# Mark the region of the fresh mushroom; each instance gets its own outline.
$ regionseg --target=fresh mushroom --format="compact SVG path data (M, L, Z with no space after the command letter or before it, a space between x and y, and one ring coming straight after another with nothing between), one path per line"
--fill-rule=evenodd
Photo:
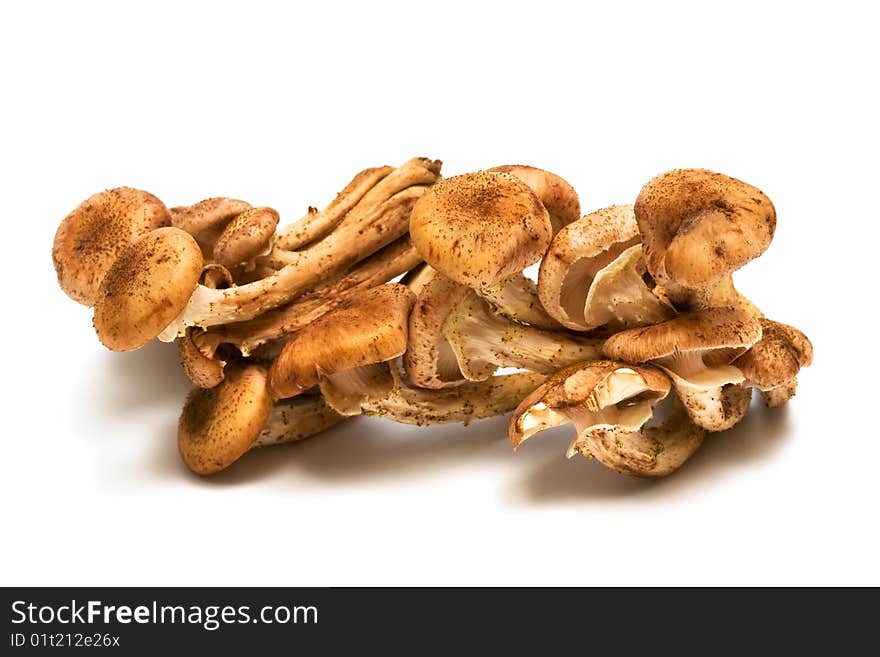
M117 258L130 244L151 231L168 225L170 217L168 209L158 198L144 191L126 187L120 187L95 194L84 201L62 221L55 234L52 255L59 284L63 291L74 300L86 306L93 306L97 299L100 285Z
M578 195L574 189L565 179L549 171L526 165L501 165L488 170L507 173L519 179L531 188L544 206L548 212L554 235L565 226L580 218L580 203Z
M100 341L112 351L125 351L138 348L152 339L184 309L202 272L203 258L201 250L192 235L175 227L164 227L149 232L127 247L114 262L101 283L94 309L93 324Z
M552 239L552 227L548 212L530 187L513 175L498 171L481 171L453 177L436 183L415 205L410 222L410 232L413 243L426 262L439 272L453 281L474 289L489 300L502 314L525 323L551 328L557 324L537 302L533 286L523 277L522 270L540 259Z
M723 308L712 308L706 310L680 315L673 319L653 326L631 329L617 333L605 341L602 351L607 357L631 363L649 362L662 368L672 379L675 389L693 422L709 431L720 431L730 428L742 419L748 408L751 397L751 389L740 385L745 379L743 373L731 363L761 338L761 324L749 313L741 309Z
M178 427L178 448L184 462L195 473L204 475L216 473L228 467L249 450L257 447L299 440L315 434L339 422L344 418L328 407L320 396L305 395L289 402L273 404L268 391L266 370L257 364L232 366L225 380L219 386L209 389L196 388L190 394L182 411Z
M407 340L407 319L415 299L408 287L398 284L388 284L360 292L343 302L338 308L305 327L288 340L281 353L271 367L269 377L272 396L277 399L292 397L320 384L325 396L334 409L344 414L358 414L363 402L383 397L392 389L394 382L386 369L371 366L395 359L405 351Z
M574 425L576 433L567 452L569 458L578 453L595 458L604 465L623 474L645 477L658 477L668 475L682 465L702 443L705 431L692 423L676 400L668 418L659 426L645 426L653 416L654 406L668 396L671 382L659 369L650 366L600 360L572 365L555 374L520 403L510 420L509 437L515 449L534 434L546 429L569 423Z
M499 367L515 367L548 374L565 365L598 356L601 340L559 331L547 331L515 322L492 311L484 300L472 290L437 273L432 280L423 285L409 320L409 345L403 360L408 379L418 386L435 389L459 385L466 380L482 380L488 378Z
M813 357L813 347L807 336L794 327L761 317L762 336L760 340L733 362L734 366L741 370L746 379L746 385L758 388L769 407L776 407L785 403L795 394L797 386L797 375L800 369L811 365Z
M226 226L236 217L252 208L251 204L238 199L223 197L215 197L200 201L190 206L178 206L170 209L170 219L171 225L191 234L202 249L205 260L211 260L214 246Z
M551 316L567 328L585 331L608 325L613 329L657 323L670 318L674 312L652 292L653 286L644 281L646 270L632 205L621 205L598 210L566 226L557 233L541 263L538 286L538 293L543 306Z
M768 247L774 234L776 222L775 208L769 198L758 189L740 180L704 169L678 169L655 177L642 188L636 201L634 210L642 240L647 268L670 300L684 310L707 307L713 289L736 270L763 253Z
M266 207L259 207L246 210L231 220L223 230L214 245L212 253L215 262L229 268L243 265L247 268L253 266L253 261L255 257L264 253L268 250L279 221L279 213L273 209Z

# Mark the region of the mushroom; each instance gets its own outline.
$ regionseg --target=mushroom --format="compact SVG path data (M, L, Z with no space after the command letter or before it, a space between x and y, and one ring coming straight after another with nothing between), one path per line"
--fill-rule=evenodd
M279 222L279 213L273 209L266 207L259 207L246 210L230 221L223 230L213 247L212 255L215 262L228 268L235 267L239 265L253 266L253 259L267 251Z
M552 317L564 326L573 330L586 331L607 325L615 329L657 323L670 318L674 312L652 292L652 286L645 279L646 269L639 240L638 228L632 205L619 205L599 210L570 223L557 233L541 263L539 274L538 293L543 306Z
M552 228L554 234L558 232L565 226L580 218L580 202L576 191L565 179L549 171L526 165L501 165L488 170L507 173L519 179L531 188L544 206L548 212Z
M647 269L672 302L682 309L699 309L708 305L712 289L733 272L760 255L768 248L775 230L776 214L771 200L758 189L738 179L703 169L679 169L662 174L649 181L639 193L634 209L642 239Z
M253 207L248 203L238 199L222 197L215 197L200 201L190 206L178 206L170 209L170 219L171 225L191 234L203 250L203 254L207 261L211 259L215 243L227 225L240 214L249 210Z
M240 364L229 368L228 376L219 386L209 389L196 388L189 394L180 417L178 428L178 448L184 462L195 473L204 475L218 472L228 467L249 450L257 447L299 440L317 433L341 421L343 417L335 413L319 396L305 395L296 400L274 405L268 391L266 369L256 364Z
M761 317L762 337L750 349L734 361L733 365L741 370L746 380L745 385L759 388L768 407L776 407L785 403L795 394L797 386L797 375L800 369L811 365L813 357L813 347L807 336L794 327Z
M203 351L201 346L194 340L194 332L202 330L190 327L179 341L179 358L181 366L185 374L196 387L203 388L212 388L220 384L224 379L224 369L227 361L216 358L214 349L207 349Z
M59 285L70 298L86 306L93 306L97 300L99 288L105 276L117 258L130 244L149 232L169 224L169 211L159 199L145 191L121 186L95 194L84 201L62 221L55 234L52 255Z
M740 385L745 379L741 371L731 363L761 338L761 324L749 313L741 309L725 308L713 308L680 315L671 320L651 326L626 330L609 337L601 349L607 357L627 362L638 363L649 362L662 368L672 379L675 389L693 422L709 431L720 431L730 428L742 419L748 408L751 397L751 390Z
M645 477L658 477L668 475L682 465L702 443L704 431L692 423L676 400L668 418L658 426L645 426L652 417L654 406L668 396L671 382L658 368L605 360L574 364L557 372L522 401L512 415L509 426L509 437L515 450L527 439L543 430L572 422L577 432L567 452L569 458L578 453L595 458L604 465L623 474Z
M127 247L114 262L101 283L94 309L93 323L100 341L112 351L125 351L139 348L152 339L183 310L189 300L192 289L197 285L202 271L203 259L202 252L193 237L185 231L172 227L164 227L149 232Z
M213 327L199 337L196 341L215 347L222 343L234 344L245 357L261 345L294 333L338 306L346 299L362 290L382 284L408 271L420 263L421 258L405 235L359 263L343 275L325 282L286 305L250 320Z
M401 191L356 222L340 224L331 236L296 254L295 260L273 273L252 283L222 290L215 290L200 285L194 287L186 307L158 336L161 340L171 341L183 333L187 326L205 327L248 320L285 304L323 281L341 274L352 265L391 243L406 233L412 207L427 188L416 186Z
M467 382L456 387L439 390L431 390L413 386L400 376L396 367L391 367L397 383L386 396L362 404L362 411L365 415L382 417L396 422L421 426L426 425L457 422L468 424L471 420L487 418L506 413L514 409L522 398L528 394L545 380L545 375L531 372L522 372L492 376L480 382Z
M436 183L415 205L410 222L410 233L413 243L425 261L439 272L454 282L473 288L495 305L499 313L526 323L552 328L557 326L536 300L533 286L522 276L523 269L538 261L546 250L552 236L552 227L548 212L531 188L513 175L498 171L481 171L453 177Z
M344 414L359 414L362 402L386 396L395 383L385 368L370 367L399 357L405 350L407 339L407 319L416 297L405 285L387 284L363 291L345 300L334 310L305 327L288 340L269 372L270 390L274 398L293 397L319 384L332 408Z
M598 356L601 340L559 331L554 332L520 324L494 312L474 291L437 273L422 289L409 319L409 345L404 357L404 366L408 379L418 386L435 389L459 385L466 380L482 380L487 378L499 367L517 367L547 374L567 364Z

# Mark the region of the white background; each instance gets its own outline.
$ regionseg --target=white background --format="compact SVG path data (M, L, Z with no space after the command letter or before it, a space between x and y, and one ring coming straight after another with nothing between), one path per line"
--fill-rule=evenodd
M329 3L247 4L5 3L0 11L0 178L3 194L3 447L0 472L3 535L0 580L5 585L676 584L879 584L877 378L878 119L876 22L863 4L757 3L604 3L592 10L572 2L470 3ZM443 159L446 176L504 163L529 163L559 172L578 189L585 211L634 199L644 181L669 168L699 166L730 173L762 188L776 202L779 229L770 250L738 274L737 285L771 316L806 330L817 355L790 407L771 413L759 406L735 431L713 437L678 474L657 483L624 478L583 459L565 461L566 431L531 439L515 456L508 447L503 419L437 429L416 429L362 417L305 443L253 453L222 475L205 480L188 473L176 453L176 420L189 385L176 365L176 348L157 343L127 355L106 352L91 331L91 311L72 302L57 287L49 253L56 226L69 211L93 192L123 184L151 190L171 206L221 194L273 206L290 222L311 205L324 205L361 167L401 163L414 154Z

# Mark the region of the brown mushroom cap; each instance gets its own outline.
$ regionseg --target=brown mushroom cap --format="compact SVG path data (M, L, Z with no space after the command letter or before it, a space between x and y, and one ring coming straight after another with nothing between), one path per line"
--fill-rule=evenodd
M193 384L200 388L212 388L223 382L225 362L221 360L207 356L193 340L194 331L202 331L191 327L186 330L185 335L178 340L179 350L179 361L184 372Z
M74 300L87 306L94 306L102 280L118 256L133 242L145 234L168 223L169 211L159 199L145 191L124 187L120 187L95 194L82 203L62 221L55 235L52 255L60 287Z
M534 192L524 183L512 175L502 172L483 171L457 176L438 182L420 198L413 209L410 221L410 231L412 242L426 262L452 280L473 288L491 286L516 273L540 259L550 242L552 229L548 213Z
M226 378L219 386L209 389L196 388L190 393L182 412L178 427L178 449L185 463L194 472L201 474L212 474L228 467L250 448L260 435L270 415L272 404L267 385L267 375L265 369L257 365L247 365L239 368L230 368Z
M246 262L266 251L280 219L278 212L268 207L260 207L247 210L237 216L226 226L213 247L213 260L227 267L232 267Z
M240 214L250 209L252 205L239 199L220 197L216 197L203 200L193 205L176 207L171 209L171 225L184 230L195 237L206 230L219 228Z
M510 174L522 181L533 190L548 211L554 234L564 227L580 218L580 202L576 191L565 179L549 171L526 165L504 165L491 168L490 171L498 171Z
M767 390L789 384L796 376L800 369L811 364L813 356L812 344L805 334L791 326L764 318L759 319L763 331L761 339L732 364L739 368L750 383L763 390Z
M287 343L270 370L269 378L272 395L277 399L295 396L318 384L321 375L330 375L354 369L366 365L383 362L400 356L406 350L408 317L416 297L405 285L387 284L363 291L343 301L337 309L328 313L296 333Z
M678 169L656 176L642 188L635 204L635 214L642 238L648 270L659 284L665 285L669 282L690 289L705 289L763 253L770 244L775 230L776 214L771 200L758 189L740 180L704 169Z
M682 352L700 350L745 350L761 338L761 324L746 310L727 308L712 308L706 310L678 315L673 319L651 326L631 329L617 333L606 340L602 348L603 353L608 357L630 362L644 362L665 357Z
M124 351L138 348L157 336L183 311L199 281L203 263L202 252L192 236L178 228L166 227L148 233L132 244L118 257L102 282L95 306L93 322L100 341L111 350Z

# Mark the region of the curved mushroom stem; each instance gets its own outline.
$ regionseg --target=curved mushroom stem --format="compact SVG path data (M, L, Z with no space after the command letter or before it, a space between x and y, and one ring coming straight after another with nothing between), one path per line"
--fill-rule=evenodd
M768 408L776 408L786 404L789 400L795 396L797 389L797 379L796 377L786 383L769 389L760 391L765 403Z
M468 380L482 380L493 374L498 367L516 367L547 374L569 364L599 356L602 341L587 337L543 330L519 324L491 312L485 302L471 290L455 307L446 319L444 326L444 335L454 351L462 372Z
M302 395L297 397L274 403L268 419L259 436L251 445L249 449L298 441L312 436L341 422L347 417L334 411L321 395Z
M679 402L674 399L670 402L674 407L665 422L658 426L646 427L633 431L620 426L596 426L580 434L568 456L579 453L587 457L592 457L608 467L623 474L642 477L662 477L674 472L689 459L702 444L705 434L704 430L693 423Z
M358 224L383 204L411 187L430 186L439 179L441 161L424 158L414 158L395 169L385 167L367 170L358 175L323 212L307 215L305 224L297 229L300 221L281 232L276 240L276 245L263 261L276 269L296 261L296 250L314 243L319 239L329 236L347 226Z
M322 238L331 232L342 219L363 197L371 189L380 181L391 173L395 168L388 166L365 169L358 173L327 207L320 211L311 207L303 218L287 226L278 233L275 243L277 248L291 251L300 249Z
M214 327L208 331L205 340L235 345L245 357L261 345L294 333L335 308L358 291L382 284L408 271L420 263L421 259L408 237L404 236L375 253L335 280L326 282L287 305L250 320Z
M248 320L286 303L329 277L336 276L356 262L382 248L406 233L412 208L418 198L426 189L422 187L410 187L382 204L358 222L339 226L331 239L322 240L309 249L296 253L296 261L285 266L274 274L249 284L223 290L213 290L201 285L197 286L183 312L158 336L160 340L171 341L180 335L187 326L212 326Z
M521 400L543 382L546 377L537 373L528 372L494 376L479 382L469 382L453 388L430 390L413 386L398 376L398 384L386 397L365 403L362 408L365 415L382 417L396 422L421 426L446 423L462 423L466 425L473 420L487 418L503 414L513 410Z

